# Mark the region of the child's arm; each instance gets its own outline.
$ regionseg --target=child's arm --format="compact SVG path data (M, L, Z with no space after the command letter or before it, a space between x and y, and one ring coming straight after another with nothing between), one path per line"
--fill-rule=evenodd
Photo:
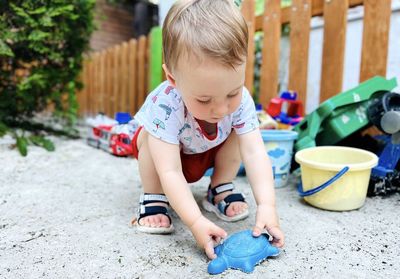
M218 243L220 239L226 237L227 233L203 216L184 177L181 166L180 153L179 146L164 142L154 137L149 134L148 141L150 152L154 162L156 170L159 176L162 187L172 207L180 217L184 224L188 226L192 232L199 246L203 248L210 259L215 258L214 248L214 244Z
M279 227L279 222L275 206L275 196L273 175L270 161L266 153L262 138L258 129L255 130L238 136L239 137L240 153L245 166L247 176L252 187L253 192L257 205L256 225L253 230L253 234L256 236L260 235L262 230L266 228L268 232L272 235L274 239L273 241L276 246L282 247L284 243L284 236Z

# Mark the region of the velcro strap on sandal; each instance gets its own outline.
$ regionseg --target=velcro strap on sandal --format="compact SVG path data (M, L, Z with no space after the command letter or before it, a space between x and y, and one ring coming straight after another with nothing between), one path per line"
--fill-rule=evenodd
M145 193L140 195L140 201L139 201L141 205L145 205L150 203L161 202L169 205L169 203L165 195L163 194L151 194Z
M235 193L229 195L223 200L218 203L218 209L225 214L226 214L226 210L231 203L234 202L243 202L245 201L245 197L240 193Z
M228 191L232 191L234 188L232 181L228 183L224 183L219 185L212 189L211 190L212 194L215 196L224 192Z
M162 214L168 217L171 223L171 219L168 213L168 211L166 207L160 206L150 206L140 205L139 209L138 207L138 212L137 221L138 221L142 218L149 216L157 215L158 214Z
M234 202L239 202L237 201L244 202L245 200L245 199L242 193L234 193L232 194L227 196L224 200L227 204Z

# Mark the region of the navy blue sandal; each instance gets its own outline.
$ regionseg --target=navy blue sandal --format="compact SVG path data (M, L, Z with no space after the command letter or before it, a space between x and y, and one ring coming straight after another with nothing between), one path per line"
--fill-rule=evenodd
M209 212L213 212L221 219L225 221L232 222L244 219L249 215L248 209L241 213L237 215L230 217L226 215L226 211L230 204L234 202L245 202L245 196L241 193L233 193L227 196L217 204L215 204L215 196L222 193L233 190L234 188L233 183L227 183L221 184L212 189L211 190L211 185L209 186L207 196L203 199L202 204L204 209Z
M169 206L169 202L164 194L151 194L145 193L140 195L139 209L138 207L136 218L132 219L132 224L137 226L138 231L147 233L152 234L169 234L173 232L174 228L172 224L171 218L168 213L168 209L166 207L157 205L158 206L150 206L147 204L154 203L164 203ZM170 227L150 227L143 225L139 223L140 219L149 216L157 215L158 214L162 214L168 217L170 223Z

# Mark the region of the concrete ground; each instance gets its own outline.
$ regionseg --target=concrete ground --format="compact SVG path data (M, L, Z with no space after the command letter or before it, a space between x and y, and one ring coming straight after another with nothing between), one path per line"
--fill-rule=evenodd
M300 199L292 185L276 191L277 205L281 220L281 226L286 236L286 244L278 257L264 261L250 276L237 270L230 270L219 276L209 276L207 272L207 258L196 246L191 234L173 213L173 222L177 231L169 236L152 236L139 233L130 225L141 190L137 162L131 158L118 158L86 145L83 140L67 140L55 139L57 150L53 153L32 146L27 157L22 157L14 150L8 150L7 138L0 140L0 278L220 278L400 278L400 196L396 195L386 198L368 198L361 209L349 212L330 212L314 208L306 204ZM251 216L246 220L235 223L224 223L208 213L204 214L231 233L254 226L255 205L246 177L239 177L235 182L238 189L247 195L250 205ZM209 179L204 178L192 186L196 199L200 200L205 194Z

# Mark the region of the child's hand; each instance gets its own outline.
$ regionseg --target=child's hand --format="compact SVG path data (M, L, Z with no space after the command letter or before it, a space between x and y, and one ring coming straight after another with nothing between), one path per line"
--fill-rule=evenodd
M209 259L213 259L216 258L216 254L214 252L214 248L221 240L227 236L227 233L221 228L217 226L213 223L203 216L201 216L191 225L190 229L195 238L198 245L205 250L205 252Z
M257 206L256 220L256 224L253 230L253 236L257 237L261 235L263 229L266 229L269 234L273 237L272 244L279 248L283 247L284 243L284 235L279 226L278 218L275 207L269 205L261 204Z

